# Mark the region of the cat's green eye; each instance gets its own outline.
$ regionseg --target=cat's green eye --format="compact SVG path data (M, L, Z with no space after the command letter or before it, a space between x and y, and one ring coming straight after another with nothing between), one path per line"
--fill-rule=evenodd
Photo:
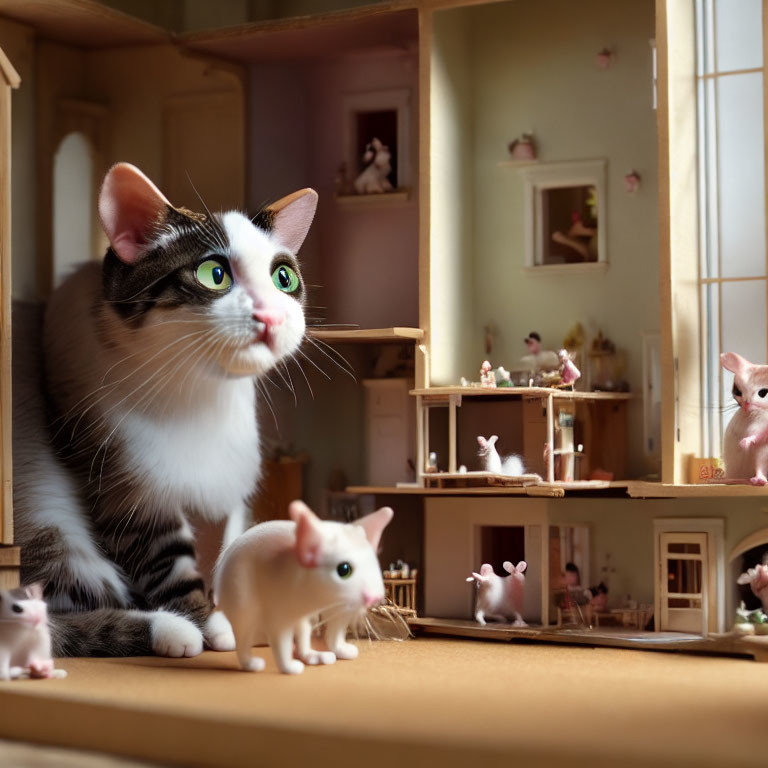
M275 286L280 290L289 294L294 293L299 287L300 283L298 275L291 267L286 264L281 264L275 268L272 274L272 279Z
M227 291L231 286L232 280L225 267L220 261L213 259L207 259L198 266L196 272L196 279L206 288L216 291Z
M353 571L352 565L346 561L339 564L336 569L337 573L341 579L348 579L352 575Z

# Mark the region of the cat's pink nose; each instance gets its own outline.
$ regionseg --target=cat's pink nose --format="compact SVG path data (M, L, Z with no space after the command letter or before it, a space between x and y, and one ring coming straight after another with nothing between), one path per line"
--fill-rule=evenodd
M379 593L370 593L366 590L363 590L363 598L366 608L369 608L380 603L383 599L383 594Z
M257 309L253 313L253 318L257 321L265 324L269 328L282 324L285 319L285 312L277 310Z

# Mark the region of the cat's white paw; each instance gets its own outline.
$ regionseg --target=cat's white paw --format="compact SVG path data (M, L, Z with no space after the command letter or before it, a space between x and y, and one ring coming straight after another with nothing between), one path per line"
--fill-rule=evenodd
M152 647L155 655L175 658L196 656L203 651L203 636L199 629L188 619L166 611L157 611L151 619L151 627Z
M341 642L334 650L335 657L342 660L350 660L358 658L359 650L355 645L345 642Z
M299 656L302 662L308 665L316 665L320 664L324 665L336 663L336 656L333 652L326 651L325 652L312 650L306 654Z
M230 623L221 611L216 611L210 615L207 621L203 632L205 641L208 647L215 651L231 651L235 650L235 638Z

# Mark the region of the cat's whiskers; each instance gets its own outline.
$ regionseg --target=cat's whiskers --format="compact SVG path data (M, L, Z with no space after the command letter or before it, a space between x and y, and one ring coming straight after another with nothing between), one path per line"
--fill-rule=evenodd
M102 422L106 422L108 415L159 375L168 366L189 349L199 343L197 338L187 344L183 349L176 351L174 355L160 366L154 373L138 385L120 400L105 411L99 417L84 434L88 434L90 429L95 429ZM103 451L102 465L102 474L108 448L108 444L127 416L148 396L153 392L158 383L157 382L146 392L127 410L104 440L100 444L93 456L89 473L89 481L92 480L94 465L99 453ZM166 376L161 376L160 382L165 381ZM207 331L211 334L215 329Z
M330 381L331 380L331 376L325 372L322 368L300 348L296 350L300 354L312 365L327 379Z
M132 396L161 373L164 369L185 352L200 342L197 337L211 331L204 331L188 335L168 344L163 351L182 341L187 340L186 345L179 350L175 350L173 355L162 363L150 376L142 381L123 397L104 411L75 439L75 434L81 420L93 407L103 401L111 392L106 393L82 412L73 427L71 438L74 444L88 436L92 430L105 421L108 414ZM129 378L143 366L130 373L125 379Z
M322 353L333 363L357 383L357 379L351 365L347 359L332 347L319 339L315 339L310 336L305 336L305 339L311 343L317 349ZM331 351L341 359L344 364L341 363L333 357L329 353L326 349Z
M206 331L202 330L175 339L166 345L142 364L136 368L134 368L124 377L108 384L103 384L91 392L79 401L66 412L56 419L53 423L60 420L63 421L62 427L53 435L56 437L61 429L69 418L77 408L90 398L94 397L100 392L105 389L114 388L123 383L133 376L157 357L165 352L173 346L191 337L204 333ZM84 409L73 428L72 435L73 439L79 422L88 411L112 393L108 392ZM117 365L139 353L134 353L115 364Z
M254 380L258 391L262 394L265 401L272 415L277 433L280 433L278 422L273 406L271 398L265 387L258 378Z
M307 386L310 393L311 398L314 402L314 394L308 378L300 362L296 357L295 353L290 353L290 360L294 362L301 373L305 381Z

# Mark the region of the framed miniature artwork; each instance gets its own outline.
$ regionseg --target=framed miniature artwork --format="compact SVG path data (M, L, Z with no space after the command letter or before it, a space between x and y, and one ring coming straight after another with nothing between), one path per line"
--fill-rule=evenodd
M543 272L607 268L608 258L606 240L606 160L540 164L520 170L524 180L524 220L526 267Z
M343 147L342 151L349 181L348 194L386 193L408 188L410 180L410 89L393 89L389 90L347 94L343 101L344 114Z

